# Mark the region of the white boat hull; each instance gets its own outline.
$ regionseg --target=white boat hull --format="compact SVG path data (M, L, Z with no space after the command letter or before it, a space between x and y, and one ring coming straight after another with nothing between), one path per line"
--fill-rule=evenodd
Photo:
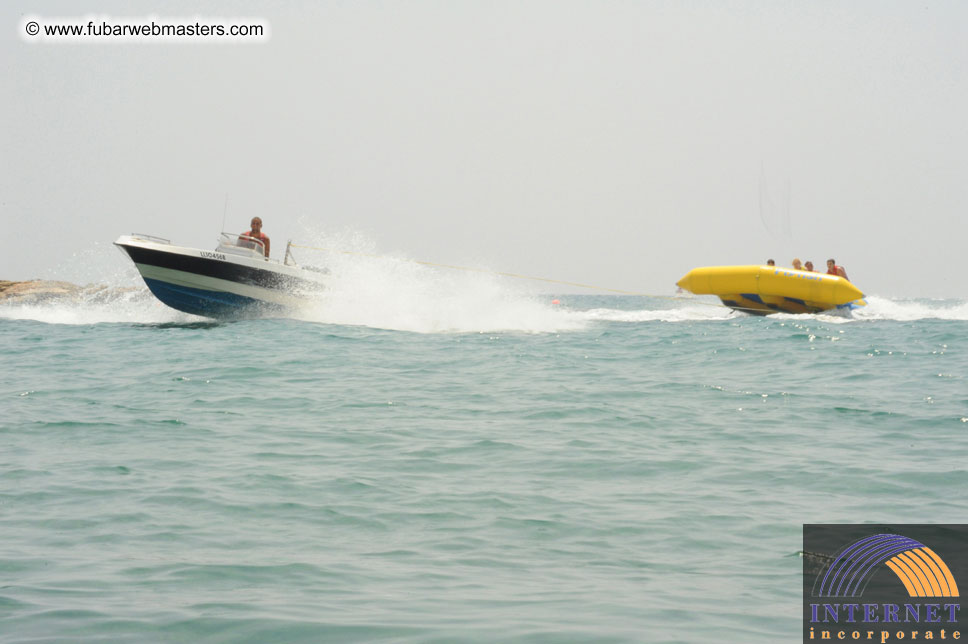
M124 235L115 242L132 260L150 290L160 301L179 311L212 318L238 317L280 312L297 307L311 294L324 289L323 274L268 260L253 253L221 246L215 251L175 246L147 236Z

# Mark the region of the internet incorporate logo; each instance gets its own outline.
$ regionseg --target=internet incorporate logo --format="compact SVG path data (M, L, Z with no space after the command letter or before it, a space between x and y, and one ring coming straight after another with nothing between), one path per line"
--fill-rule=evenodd
M939 526L921 525L893 526L910 534L917 533L917 539L897 533L880 532L870 535L870 525L804 525L804 642L822 640L895 642L908 641L960 640L959 620L961 605L957 600L960 596L955 574L965 570L968 551L968 526ZM944 552L944 558L926 544L930 543ZM862 530L868 533L858 538L857 533ZM935 544L944 543L944 550Z
M959 597L957 585L947 565L934 551L914 539L894 534L878 534L859 540L845 548L828 568L822 578L818 575L819 588L815 587L815 597L860 597L868 581L880 564L884 564L896 574L908 592L910 597Z

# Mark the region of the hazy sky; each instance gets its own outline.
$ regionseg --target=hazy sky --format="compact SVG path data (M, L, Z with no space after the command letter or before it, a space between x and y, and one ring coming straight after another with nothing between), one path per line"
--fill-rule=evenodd
M819 264L834 255L865 293L888 296L968 297L963 251L968 231L968 3L900 0L788 2L441 0L437 1L164 3L82 2L4 3L0 54L3 137L0 167L0 216L5 240L0 279L46 277L73 252L95 248L123 259L108 242L129 231L158 234L187 245L210 248L221 229L228 194L227 230L240 232L259 214L278 256L287 240L357 231L382 252L430 261L471 265L657 294L672 294L675 281L693 266L810 259ZM264 44L48 44L27 42L20 33L23 16L254 17L269 23L272 37Z

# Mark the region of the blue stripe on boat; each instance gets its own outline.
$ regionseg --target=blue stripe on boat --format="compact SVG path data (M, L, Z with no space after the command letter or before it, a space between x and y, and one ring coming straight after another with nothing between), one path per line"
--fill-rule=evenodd
M238 316L267 308L277 308L272 305L255 299L224 292L212 291L176 285L159 280L145 278L144 281L152 293L163 303L177 310L200 316L217 318Z

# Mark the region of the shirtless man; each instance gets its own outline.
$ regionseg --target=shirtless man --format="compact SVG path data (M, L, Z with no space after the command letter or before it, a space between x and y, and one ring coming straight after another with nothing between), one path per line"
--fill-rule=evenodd
M253 217L250 223L251 229L243 233L239 237L239 245L251 248L257 248L259 245L245 239L248 238L258 240L262 242L265 257L268 258L270 253L270 240L268 236L261 232L262 224L262 220L258 217Z

